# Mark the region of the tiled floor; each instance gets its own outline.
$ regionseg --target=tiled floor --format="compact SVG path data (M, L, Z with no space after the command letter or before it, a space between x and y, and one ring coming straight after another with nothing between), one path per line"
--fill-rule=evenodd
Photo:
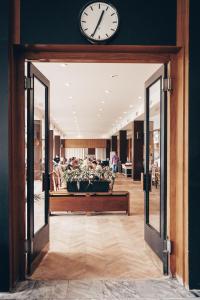
M14 292L9 294L0 294L0 299L17 299L24 300L22 299L37 300L54 300L58 299L73 300L84 300L88 299L95 300L120 300L141 299L145 300L150 299L158 300L171 299L196 299L195 295L189 292L179 285L176 280L165 279L165 280L118 280L113 280L105 281L107 280L87 281L76 280L68 281L28 281L20 283Z
M131 208L131 217L123 213L117 214L93 214L89 216L84 214L67 214L63 214L50 217L50 250L48 254L34 273L31 279L38 280L68 280L77 279L81 280L116 279L132 279L162 278L162 269L160 261L149 248L144 241L144 221L143 217L144 205L144 198L141 183L133 183L132 178L127 178L119 174L113 189L118 190L127 190L130 192Z

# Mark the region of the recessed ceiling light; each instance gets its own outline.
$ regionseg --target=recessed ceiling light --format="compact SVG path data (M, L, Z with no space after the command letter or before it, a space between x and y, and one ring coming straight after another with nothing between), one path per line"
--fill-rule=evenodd
M125 111L122 113L126 114L128 112Z
M73 111L73 114L76 114L76 111Z
M69 95L68 99L72 99L74 97L70 96Z
M65 63L60 64L61 67L66 67L68 65Z
M105 93L108 94L111 92L109 90L105 90Z
M106 101L101 101L102 104L106 103L104 102Z
M134 106L132 104L128 106L131 108Z
M137 98L140 100L143 98L140 96Z
M69 84L71 83L67 82L66 81L65 86L69 87L71 85Z
M117 74L113 74L109 76L112 78L114 78L120 76Z
M119 119L122 119L122 117L119 117Z

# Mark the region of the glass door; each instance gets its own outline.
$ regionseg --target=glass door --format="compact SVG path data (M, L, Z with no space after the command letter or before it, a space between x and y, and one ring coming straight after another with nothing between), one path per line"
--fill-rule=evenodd
M30 61L27 65L27 77L29 81L29 86L27 90L27 221L28 263L28 274L32 273L48 250L49 236L49 214L48 210L49 202L49 168L48 164L49 148L48 136L49 124L49 91L50 86L49 82Z
M163 65L155 74L154 73L145 84L145 148L144 181L145 205L145 240L162 261L163 265L164 274L168 274L168 255L166 251L164 251L165 247L166 233L166 184L167 180L166 171L166 160L167 138L167 95L163 88L163 80L166 76L167 66Z

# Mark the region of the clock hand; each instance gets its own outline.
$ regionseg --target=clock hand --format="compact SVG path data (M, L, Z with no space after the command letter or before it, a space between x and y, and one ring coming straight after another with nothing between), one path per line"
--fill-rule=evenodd
M102 20L103 16L105 12L104 10L103 10L100 17L98 22L93 33L91 35L93 38Z

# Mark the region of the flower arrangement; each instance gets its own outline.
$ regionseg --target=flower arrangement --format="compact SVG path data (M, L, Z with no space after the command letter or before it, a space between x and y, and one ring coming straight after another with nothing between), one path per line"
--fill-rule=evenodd
M64 179L67 181L71 182L76 181L80 182L81 181L90 181L88 182L97 181L104 181L113 182L115 177L115 175L109 167L99 168L94 169L88 166L84 166L80 164L79 166L75 168L70 170L66 170L63 175Z

